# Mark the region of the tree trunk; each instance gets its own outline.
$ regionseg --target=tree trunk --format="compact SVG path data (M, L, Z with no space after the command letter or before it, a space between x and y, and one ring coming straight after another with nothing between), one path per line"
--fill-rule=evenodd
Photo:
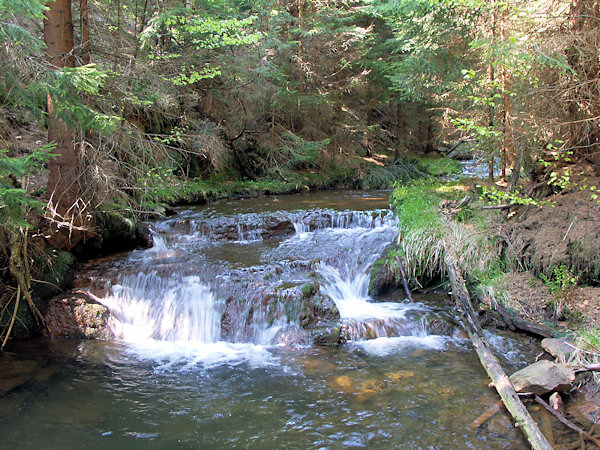
M496 44L497 33L496 26L497 11L496 9L495 0L492 0L491 5L491 23L492 45ZM489 72L490 92L489 97L491 100L494 96L496 91L495 81L496 83L496 77L494 64L492 61L489 66ZM488 177L490 183L494 183L494 149L490 148L489 150ZM495 125L495 110L493 102L490 102L488 106L488 125L492 130Z
M401 111L400 102L396 102L396 127L395 146L394 161L397 161L400 157L400 119Z
M519 146L519 149L516 151L515 158L511 175L508 185L508 191L513 192L516 190L520 176L521 169L523 164L523 157L524 153L523 148Z
M57 143L54 153L59 155L49 162L48 189L52 204L58 214L64 217L77 199L76 179L78 175L76 169L77 164L76 149L73 142L73 134L68 130L63 122L55 116L55 107L53 99L48 93L47 100L48 128L48 141ZM48 4L44 24L44 38L47 49L46 54L47 61L58 70L64 67L74 67L73 48L73 29L71 9L71 0L57 0Z
M114 60L113 69L116 73L118 65L119 55L121 51L121 7L120 0L116 0L117 18L116 41L116 48L114 54Z
M89 29L89 15L88 0L80 0L80 25L81 33L82 55L83 64L85 65L90 64L91 60L90 42Z

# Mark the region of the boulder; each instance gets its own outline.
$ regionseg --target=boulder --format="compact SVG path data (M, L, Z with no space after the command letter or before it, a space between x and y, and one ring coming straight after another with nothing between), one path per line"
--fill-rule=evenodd
M457 328L447 320L441 317L428 316L425 318L425 322L427 330L430 334L439 335L452 336Z
M81 292L76 292L52 299L49 304L45 316L45 320L47 328L46 332L48 336L53 337L84 339L97 339L106 340L114 338L114 334L109 325L110 314L108 308L94 300L92 295Z
M332 322L338 323L340 318L340 314L338 309L334 302L327 296L320 294L317 287L309 291L309 285L302 286L302 297L303 299L298 318L299 322L304 329L309 329L326 325Z
M565 391L571 388L575 377L574 371L564 365L545 360L540 360L511 375L510 379L516 391L520 393L531 393L541 395L553 391Z
M567 358L574 352L576 348L574 344L566 337L555 339L557 338L546 338L541 341L542 348L551 355L556 358L560 356Z

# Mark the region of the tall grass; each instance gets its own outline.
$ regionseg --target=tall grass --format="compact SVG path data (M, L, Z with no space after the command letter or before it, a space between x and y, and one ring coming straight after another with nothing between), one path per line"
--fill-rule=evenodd
M463 215L471 218L467 221L453 221L447 225L442 222L438 209L441 200L457 200L464 195L464 187L458 182L444 182L430 178L415 181L407 185L398 185L392 194L391 201L399 216L399 225L400 239L398 249L399 254L403 259L408 279L412 285L447 276L444 262L445 250L445 242L456 246L456 253L459 257L459 265L467 276L473 278L485 278L487 273L504 265L498 247L487 231L488 223L471 213Z

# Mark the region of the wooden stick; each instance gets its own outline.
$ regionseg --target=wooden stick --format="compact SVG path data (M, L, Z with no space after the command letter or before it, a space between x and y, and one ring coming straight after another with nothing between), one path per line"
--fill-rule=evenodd
M15 320L17 316L20 298L20 286L18 286L17 291L14 310L12 315L8 329L0 347L0 350L4 349L5 346L9 338L13 328Z
M503 408L503 404L502 400L499 400L491 407L474 420L472 424L471 423L471 428L478 428L490 419Z
M573 442L569 445L567 445L563 448L566 450L574 450L578 448L581 448L581 436L580 434L580 438ZM596 439L600 438L600 435L594 435L593 438Z
M409 300L414 303L414 300L411 294L410 290L408 286L406 277L404 269L401 260L399 256L396 256L396 261L401 273L404 289L406 293Z
M594 364L590 365L586 365L578 366L574 367L574 371L577 373L589 371L596 371L600 370L600 364Z
M582 429L565 418L562 414L557 411L553 410L548 404L537 395L535 395L535 400L558 419L564 425L580 434L580 435L600 446L600 441Z
M502 368L498 360L490 349L490 345L484 335L472 306L468 292L466 288L464 279L458 267L458 259L452 246L444 241L445 253L445 261L452 286L452 295L465 323L465 328L470 338L482 364L491 379L505 406L514 419L517 427L521 428L533 449L552 449L552 448L519 398L509 378Z
M513 206L512 204L502 204L498 205L488 205L482 206L483 211L484 210L507 209Z
M406 276L401 259L397 254L396 256L396 261L401 273L404 289L410 302L414 303L414 300L409 289L407 281ZM401 232L399 232L397 240L397 246L399 247L400 245L402 236Z

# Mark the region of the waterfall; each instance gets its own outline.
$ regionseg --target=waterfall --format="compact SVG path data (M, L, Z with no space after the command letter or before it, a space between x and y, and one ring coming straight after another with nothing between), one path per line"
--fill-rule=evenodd
M136 275L127 275L121 278L119 284L113 285L108 296L101 301L111 310L114 319L113 328L118 337L130 341L149 339L177 342L214 343L220 339L221 327L220 323L222 306L215 298L206 284L202 283L198 277L194 276L181 277L176 275L166 279L161 277L155 272L145 273L141 272Z
M344 337L352 342L406 336L418 339L427 335L425 327L410 314L423 306L401 302L375 302L368 295L369 276L373 264L397 234L397 220L389 209L351 210L314 209L287 211L220 214L189 211L153 224L154 248L135 253L117 267L122 271L107 287L102 301L111 311L113 332L122 340L133 344L143 357L168 359L180 354L187 361L239 361L246 353L263 359L265 348L276 345L303 345L310 341L310 332L300 326L301 286L311 280L310 272L316 268L321 293L331 298L340 312Z

